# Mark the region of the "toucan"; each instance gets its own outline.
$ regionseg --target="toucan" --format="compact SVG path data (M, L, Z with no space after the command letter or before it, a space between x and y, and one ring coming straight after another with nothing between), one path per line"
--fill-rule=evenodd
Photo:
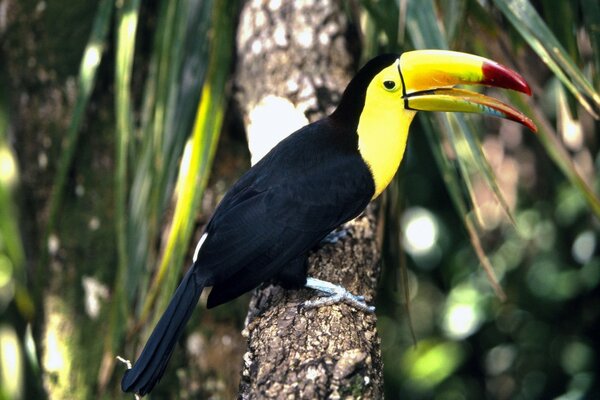
M211 308L233 299L267 281L275 281L288 288L310 287L324 293L323 301L312 301L310 307L340 301L367 312L375 311L363 299L335 284L307 277L307 254L338 226L358 216L372 200L378 197L389 184L399 167L405 150L411 122L418 111L474 112L515 120L535 132L535 124L522 113L499 100L454 86L476 84L509 89L531 95L530 87L518 73L493 61L477 56L459 52L436 50L419 50L378 56L365 64L347 86L336 109L329 116L301 128L280 142L233 185L217 207L195 249L192 263L134 365L125 372L121 382L122 390L142 396L150 392L161 378L178 340L204 288L212 287L206 306Z

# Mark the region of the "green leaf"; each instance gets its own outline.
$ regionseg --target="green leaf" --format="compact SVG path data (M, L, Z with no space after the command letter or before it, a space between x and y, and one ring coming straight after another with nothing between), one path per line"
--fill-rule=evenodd
M127 202L129 146L134 136L132 90L131 86L136 37L140 0L125 0L119 9L116 18L116 28L115 86L116 146L115 151L116 167L114 184L115 188L115 221L117 252L117 272L115 276L115 285L109 323L109 330L105 340L104 359L115 359L113 355L124 335L128 313L130 309L131 297L127 284L128 258L127 223Z
M437 18L436 7L432 0L424 0L422 1L411 1L408 8L407 27L411 42L416 49L424 49L428 48L439 49L449 49L447 38L444 37L440 23Z
M483 153L479 140L474 132L473 124L467 124L465 116L457 114L444 114L436 119L438 127L448 135L449 140L458 156L457 161L469 194L473 199L474 195L472 180L473 175L483 173L484 180L511 221L515 222L509 208L499 188L492 170ZM409 9L409 31L411 40L416 48L448 48L447 42L436 16L435 7L431 0L425 0L417 2L411 2ZM438 145L442 142L438 139L431 142L433 146Z
M139 16L140 0L125 0L117 15L116 44L115 71L115 104L116 126L116 163L115 186L115 207L116 235L118 259L118 285L127 285L128 256L127 229L127 201L129 145L134 136L132 89L131 87L137 28ZM124 307L128 308L128 302L123 302ZM127 292L123 290L118 292Z
M420 119L432 148L433 154L453 203L458 213L462 218L472 246L491 285L499 298L503 300L507 298L499 283L492 266L484 250L480 240L480 235L477 229L476 219L471 211L472 207L471 203L466 201L461 190L463 184L466 184L468 191L471 195L471 200L473 191L470 178L464 179L470 175L465 169L465 164L459 161L463 158L457 152L460 169L460 175L457 171L452 160L447 156L444 150L444 146L441 139L436 136L436 132L443 132L445 137L452 138L456 133L456 128L450 124L446 124L447 120L443 118L439 118L439 124L431 123L435 120L427 116L423 115ZM460 145L456 147L457 138L449 139L450 143L454 144L455 151Z
M527 102L523 101L522 97L515 94L509 94L512 102L527 114L535 117L533 119L538 127L538 138L549 156L559 168L572 185L579 190L586 200L591 210L596 216L600 218L600 200L593 190L585 181L577 171L567 151L559 140L556 132L545 116L535 108L531 107ZM558 101L563 103L563 107L567 107L563 95L561 100Z
M496 181L496 177L483 152L481 142L474 132L476 128L473 124L467 124L467 117L456 114L449 114L445 116L450 120L453 125L453 129L449 129L446 133L451 137L451 141L458 156L457 161L468 189L468 191L472 198L472 203L475 204L473 179L482 174L486 183L512 224L516 226L514 218L510 209Z
M372 1L374 0L363 0L362 2L363 6L370 15L377 28L378 32L384 32L387 39L387 47L389 48L394 46L400 38L403 38L403 25L404 21L403 14L406 8L406 0L401 0L399 8L394 0Z
M596 78L594 83L597 88L600 84L600 3L596 0L581 0L582 13L587 32L590 38L590 43L592 47L591 55L592 55L596 73L594 76Z
M575 64L569 55L530 3L526 0L493 0L496 5L509 20L531 47L562 82L585 109L595 118L600 118L593 107L600 108L600 94L596 91L583 73Z
M147 266L156 264L156 243L160 241L162 217L169 207L173 197L173 188L185 144L192 126L208 62L208 41L195 40L199 37L207 37L211 22L211 2L168 1L162 3L154 42L154 46L144 93L144 101L140 134L141 147L133 166L133 178L129 201L128 226L129 256L128 287L132 296L138 292L137 288L146 287L148 279ZM139 294L143 301L145 290Z
M159 267L145 301L140 320L145 320L155 299L160 295L161 310L171 296L171 290L165 290L164 281L166 277L170 287L173 285L180 273L180 267L189 247L189 242L193 232L195 212L199 206L203 191L206 186L222 123L226 99L226 83L229 78L235 28L234 24L236 10L238 6L237 0L215 2L213 13L214 24L208 70L197 111L193 130L182 159L176 189L176 199L175 210L171 223Z
M444 24L446 35L449 43L453 43L455 40L458 33L462 30L462 26L464 25L466 8L467 7L466 0L447 0L449 1L440 2L440 6L444 20Z
M13 192L16 188L19 182L19 174L17 160L13 151L9 146L7 137L9 124L7 95L6 91L1 91L0 96L0 205L0 259L5 253L7 257L5 261L11 265L12 275L19 282L24 285L26 277L24 268L25 254L18 222L18 209L13 197ZM0 66L0 83L4 85L4 71Z
M496 182L495 177L483 153L479 142L470 125L466 123L464 115L436 113L434 116L424 115L421 120L428 118L430 124L423 124L429 127L428 138L454 204L458 212L464 219L465 225L474 248L482 266L497 294L501 299L505 296L494 274L490 263L483 250L476 231L476 227L469 211L473 208L474 200L474 190L473 179L477 174L482 175L485 182L511 220L514 221L507 204ZM447 40L444 36L435 12L435 6L431 0L410 2L408 31L415 48L448 48ZM443 140L433 135L431 126L435 126L435 131L440 132L447 138L457 156L456 161L460 173L460 177L453 171L454 167L448 158L444 155ZM462 188L464 184L471 200L468 204L462 196Z
M95 83L98 71L107 42L107 38L112 19L113 4L112 0L101 0L98 5L90 35L80 64L77 80L78 88L72 116L66 134L66 138L53 180L52 189L49 201L48 221L44 230L39 265L47 265L49 256L48 249L48 239L55 229L61 206L68 173L73 161L77 147L81 126ZM38 303L41 298L44 276L38 273L33 281L33 292L34 302Z
M112 18L113 5L112 0L102 0L99 4L89 38L80 64L78 76L78 88L72 117L66 135L66 141L59 160L57 170L53 179L52 191L49 202L49 213L42 251L42 265L47 255L47 239L54 230L62 200L62 196L65 190L66 178L74 157L77 146L82 121L93 90L99 66L102 59Z

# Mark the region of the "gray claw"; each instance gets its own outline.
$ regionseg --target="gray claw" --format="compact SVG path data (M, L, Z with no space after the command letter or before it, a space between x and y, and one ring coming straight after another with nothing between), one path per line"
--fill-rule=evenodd
M321 240L320 245L323 246L329 244L335 244L342 239L343 239L348 236L348 230L343 228L336 231L330 232L326 237Z
M358 295L354 295L341 286L333 284L329 282L313 278L308 278L305 286L325 293L327 296L308 301L303 304L303 307L312 308L335 304L343 302L359 310L369 313L374 313L375 307L367 305L364 296Z

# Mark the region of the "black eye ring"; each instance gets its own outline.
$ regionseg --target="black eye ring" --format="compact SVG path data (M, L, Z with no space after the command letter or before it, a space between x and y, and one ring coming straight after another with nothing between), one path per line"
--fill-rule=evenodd
M384 87L388 90L391 90L395 88L396 84L395 82L390 80L387 80L383 82Z

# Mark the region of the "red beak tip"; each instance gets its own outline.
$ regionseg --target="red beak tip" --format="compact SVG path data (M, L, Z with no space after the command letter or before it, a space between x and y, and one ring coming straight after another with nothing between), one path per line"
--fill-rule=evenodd
M482 70L484 78L481 83L496 87L509 89L521 92L531 97L532 92L530 87L522 76L516 72L498 63L488 61L483 63Z

